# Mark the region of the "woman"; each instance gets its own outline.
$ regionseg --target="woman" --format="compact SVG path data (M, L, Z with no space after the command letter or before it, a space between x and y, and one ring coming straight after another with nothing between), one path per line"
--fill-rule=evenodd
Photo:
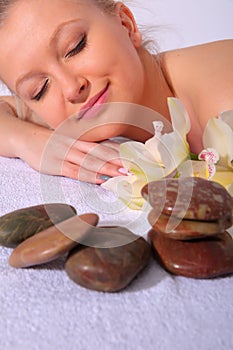
M9 157L19 157L35 169L51 174L60 175L100 184L110 177L126 173L117 157L117 144L108 142L101 145L99 142L119 135L144 142L151 135L152 117L142 116L141 121L126 117L117 104L119 102L126 107L132 104L141 106L160 113L169 121L167 97L174 96L182 101L189 114L192 126L188 138L193 152L199 152L202 148L201 141L202 133L208 119L213 116L218 116L220 112L233 108L233 40L226 40L153 55L144 47L142 38L132 13L123 3L110 0L7 0L0 2L1 19L0 36L1 41L0 56L0 77L16 97L2 97L0 119L1 155ZM115 113L102 113L106 103L114 106ZM76 117L70 121L72 115ZM45 148L49 140L49 147Z

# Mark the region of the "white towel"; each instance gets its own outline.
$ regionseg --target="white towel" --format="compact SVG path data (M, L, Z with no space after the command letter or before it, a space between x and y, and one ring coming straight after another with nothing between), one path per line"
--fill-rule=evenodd
M0 349L9 350L65 349L74 350L143 350L178 350L182 349L197 350L229 350L233 348L233 300L232 296L233 276L210 280L196 280L171 275L161 268L152 258L148 267L124 290L118 293L102 293L88 290L79 286L69 279L64 269L65 257L39 267L24 269L14 269L8 265L8 258L12 250L0 247ZM62 202L74 205L79 214L92 211L100 214L101 224L115 224L124 225L128 223L144 222L140 229L146 231L150 228L145 218L140 216L137 212L123 209L112 194L97 186L63 178L41 175L20 160L0 158L1 203L0 210L1 215L20 208L47 202Z

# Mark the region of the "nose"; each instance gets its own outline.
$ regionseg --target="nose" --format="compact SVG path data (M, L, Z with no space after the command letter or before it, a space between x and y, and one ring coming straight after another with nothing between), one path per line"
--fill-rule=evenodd
M76 77L71 74L65 74L62 79L62 90L64 98L64 99L70 103L74 104L81 103L85 102L88 96L88 82L85 78L81 77Z

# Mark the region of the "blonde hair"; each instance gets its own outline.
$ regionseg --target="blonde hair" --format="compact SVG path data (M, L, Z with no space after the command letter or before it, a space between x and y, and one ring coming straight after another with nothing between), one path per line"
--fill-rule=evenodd
M2 23L7 16L8 12L12 6L18 2L20 0L0 0L0 23ZM113 13L116 3L114 0L90 0L93 1L98 6L107 12L112 13ZM76 1L78 0L74 0L72 1Z

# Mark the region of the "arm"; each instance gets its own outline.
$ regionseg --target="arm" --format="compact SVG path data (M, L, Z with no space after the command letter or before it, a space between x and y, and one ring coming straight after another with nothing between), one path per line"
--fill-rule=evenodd
M17 118L16 110L13 97L4 97L0 99L0 156L20 158L29 164L32 168L46 174L66 176L83 181L100 184L105 181L97 178L97 175L106 175L111 177L119 175L118 169L122 167L121 163L118 158L117 144L116 147L81 141L59 134L54 131L40 125L26 121Z
M0 146L0 155L7 157L19 157L19 147L17 147L17 140L19 135L23 135L27 128L32 127L28 123L17 118L16 112L13 100L10 96L5 96L0 98L0 137L1 141Z
M16 98L12 96L4 96L0 98L0 136L1 140L0 147L0 156L19 158L24 159L23 155L23 151L26 145L26 140L29 141L28 137L32 136L37 133L42 132L47 133L48 136L51 132L46 128L42 126L46 125L40 125L36 123L30 122L26 119L32 119L32 114L29 109L24 107L20 112L22 115L22 119L18 118L16 104Z

